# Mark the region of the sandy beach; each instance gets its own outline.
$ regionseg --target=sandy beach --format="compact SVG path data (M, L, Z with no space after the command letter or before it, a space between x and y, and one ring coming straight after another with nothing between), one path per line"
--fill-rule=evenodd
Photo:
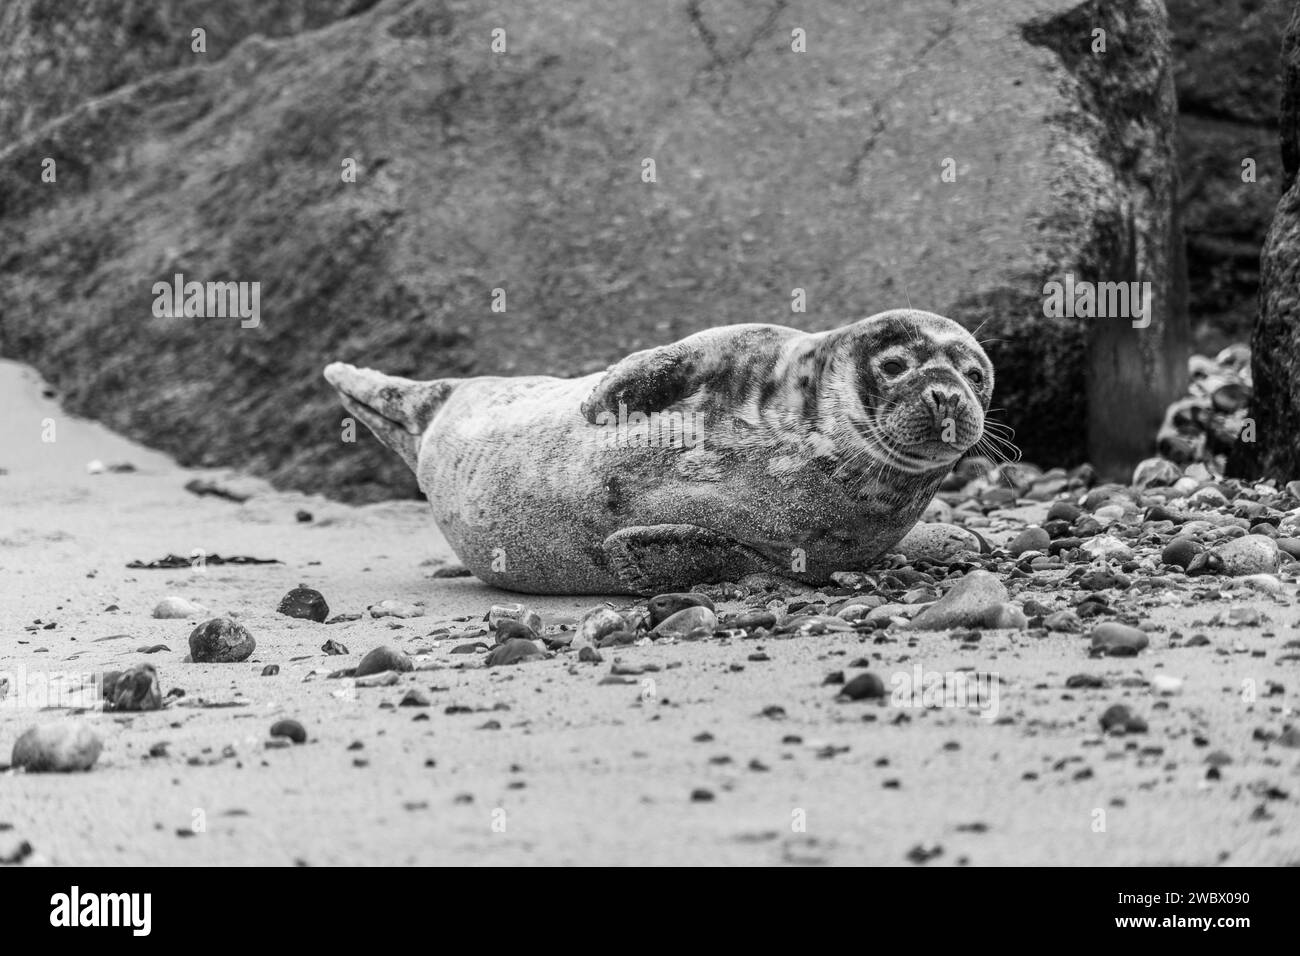
M1293 721L1299 659L1295 575L1274 598L1224 578L1150 590L1134 600L1152 620L1151 646L1135 658L1089 658L1086 635L991 629L965 647L941 631L690 642L602 649L602 663L578 662L575 651L516 666L484 668L482 655L451 652L478 632L492 603L523 601L552 623L575 620L602 597L538 598L492 590L472 578L434 578L454 558L421 501L354 506L287 492L230 472L189 471L96 425L64 415L26 368L0 364L0 671L93 674L147 662L157 668L167 707L147 713L35 709L9 697L0 708L0 764L24 728L49 721L84 721L103 739L103 754L89 773L0 773L0 857L31 865L753 864L986 865L1300 865L1300 751L1273 740ZM997 676L997 717L978 708L837 701L828 673L860 674L862 657L889 687L895 674L968 670ZM251 659L237 664L187 664L188 635L204 617L236 616L258 640ZM411 654L417 669L384 688L326 676L384 644ZM282 595L300 583L321 591L334 614L362 614L356 621L324 625L275 613ZM280 562L161 570L126 566L196 551ZM1111 703L1125 703L1149 722L1148 733L1104 737L1097 719ZM1015 597L1064 608L1058 574L1007 583ZM997 543L1047 510L1041 503L997 512L986 536ZM167 595L193 600L212 612L194 620L154 620L151 609ZM284 717L301 721L308 743L267 748L270 726ZM371 619L366 608L386 599L424 604L424 617ZM241 503L184 489L196 477L248 498ZM1160 673L1184 679L1180 693L1159 697L1148 682ZM1224 624L1231 608L1258 607L1258 624ZM1065 688L1073 674L1101 675L1105 688ZM413 687L425 691L430 707L396 706ZM321 651L331 638L350 649L346 657ZM41 441L46 419L54 421L56 441ZM1209 644L1186 646L1192 633L1206 634ZM1220 779L1206 778L1212 753Z

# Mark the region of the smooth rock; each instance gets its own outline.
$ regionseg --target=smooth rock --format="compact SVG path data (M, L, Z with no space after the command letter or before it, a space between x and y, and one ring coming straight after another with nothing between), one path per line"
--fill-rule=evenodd
M1091 644L1093 648L1105 650L1108 654L1120 648L1120 655L1126 650L1135 653L1147 647L1150 641L1146 633L1139 629L1114 622L1105 622L1094 627L1091 636Z
M650 599L647 605L652 629L675 614L692 607L702 607L716 613L715 605L708 596L695 592L685 592L683 593L670 593L658 595Z
M357 665L354 676L358 678L386 671L409 672L413 670L413 663L405 653L388 646L380 646L367 653Z
M191 619L205 615L209 613L206 607L177 596L168 596L159 601L152 610L152 617L156 619Z
M308 735L305 727L299 721L291 719L282 719L271 726L270 731L270 737L285 737L297 744L305 743Z
M885 687L881 679L874 673L868 671L856 676L841 687L836 696L848 700L878 699L886 697Z
M1173 695L1181 692L1184 682L1181 678L1163 674L1152 677L1150 684L1151 690L1155 693L1161 695Z
M1161 557L1162 563L1179 567L1186 569L1201 550L1201 546L1195 539L1180 535L1169 541L1162 550Z
M1119 561L1131 560L1133 556L1133 551L1126 543L1111 535L1100 534L1083 542L1080 549L1095 559L1100 558Z
M652 629L651 633L655 638L674 637L681 639L697 628L706 628L711 632L717 625L717 618L714 610L704 606L693 606L676 612L663 620Z
M24 768L29 772L69 772L90 770L102 751L102 741L85 723L61 722L35 726L24 732L14 744L11 759L12 767Z
M513 619L503 619L498 621L494 630L495 638L495 643L500 644L512 639L539 640L539 634L531 627L519 620Z
M980 539L967 529L952 524L936 523L918 523L890 550L904 555L911 561L925 560L935 562L947 561L964 551L981 552Z
M1030 526L1021 531L1008 545L1008 550L1011 555L1018 557L1029 551L1034 551L1046 553L1051 543L1051 539L1047 531L1037 526Z
M942 597L915 617L909 626L919 630L944 630L959 627L991 627L1002 612L1001 606L1008 600L1007 590L994 574L979 569L969 572Z
M511 639L503 644L496 646L487 654L485 663L487 667L518 664L542 659L546 656L545 652L532 641L520 639Z
M252 654L256 646L255 637L241 624L228 618L215 618L201 624L190 634L189 643L192 661L196 663L232 663L245 660Z

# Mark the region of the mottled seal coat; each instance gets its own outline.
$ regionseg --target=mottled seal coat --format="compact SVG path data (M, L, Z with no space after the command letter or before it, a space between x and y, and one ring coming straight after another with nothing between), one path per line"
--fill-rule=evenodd
M412 467L441 529L463 563L487 584L530 593L653 593L765 572L816 585L835 571L862 568L897 542L917 521L950 467L981 436L993 384L993 368L977 341L957 323L933 313L895 309L822 334L771 325L747 324L706 330L669 345L636 352L602 372L576 379L489 376L418 382L336 362L324 370L345 406Z

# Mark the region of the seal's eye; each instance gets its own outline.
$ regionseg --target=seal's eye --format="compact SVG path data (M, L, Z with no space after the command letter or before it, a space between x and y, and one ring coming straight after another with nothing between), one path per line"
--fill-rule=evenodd
M982 372L978 369L972 369L967 372L967 376L974 385L978 386L982 385L984 378Z
M906 370L906 365L900 361L893 358L882 363L880 367L882 372L890 376L896 376L901 374Z

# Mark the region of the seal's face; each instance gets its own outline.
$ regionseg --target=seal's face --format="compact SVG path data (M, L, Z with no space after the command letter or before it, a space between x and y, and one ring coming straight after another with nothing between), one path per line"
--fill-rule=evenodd
M936 314L911 310L894 310L860 321L846 329L857 373L853 384L861 408L851 408L851 418L872 457L904 472L920 472L949 467L981 438L994 380L992 364L974 337L957 323Z

